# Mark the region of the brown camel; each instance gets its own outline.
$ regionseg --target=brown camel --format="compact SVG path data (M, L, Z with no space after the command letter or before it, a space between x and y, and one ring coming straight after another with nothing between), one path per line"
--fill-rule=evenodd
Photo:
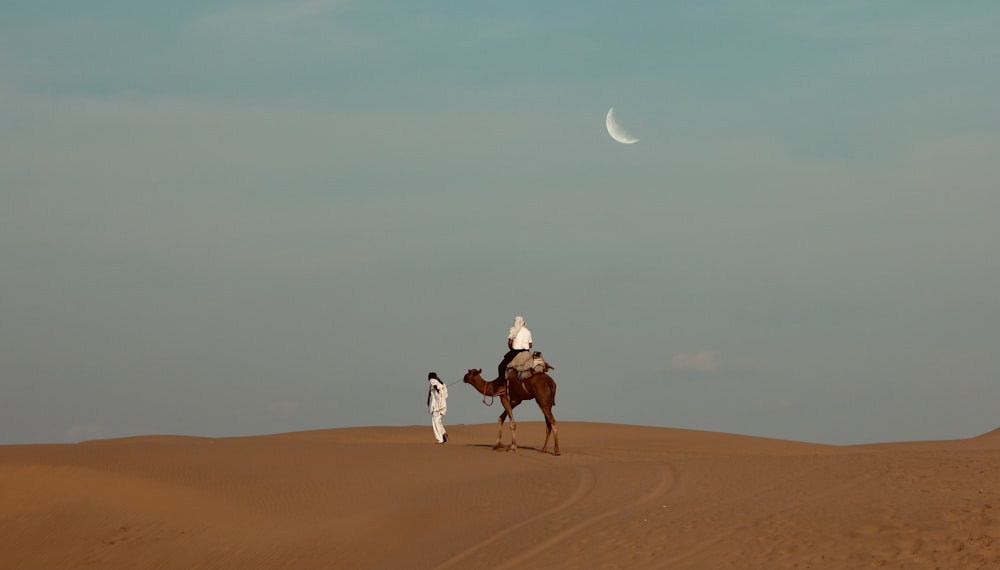
M551 410L555 403L556 383L546 372L536 373L524 380L519 379L509 371L509 388L504 392L504 382L500 380L486 381L481 375L482 369L470 369L463 378L463 382L470 384L485 396L499 397L504 408L498 420L499 424L498 439L493 449L502 449L501 439L504 421L510 416L511 438L510 451L516 451L516 424L512 410L522 401L534 399L545 417L546 425L546 436L544 446L538 451L546 453L550 434L553 438L554 446L554 455L560 455L556 421Z

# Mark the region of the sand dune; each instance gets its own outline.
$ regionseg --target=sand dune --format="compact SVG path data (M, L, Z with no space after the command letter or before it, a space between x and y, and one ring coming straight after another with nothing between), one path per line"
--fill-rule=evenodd
M1000 568L1000 429L973 439L838 447L687 430L573 422L560 423L561 457L537 453L545 432L539 422L520 422L517 453L494 451L495 424L449 426L450 443L434 445L429 427L377 427L328 430L239 438L141 437L63 445L0 446L0 568L692 568Z

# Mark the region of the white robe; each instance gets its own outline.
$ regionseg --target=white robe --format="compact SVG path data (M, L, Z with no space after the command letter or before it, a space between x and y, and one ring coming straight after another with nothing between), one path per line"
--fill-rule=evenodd
M448 390L446 385L439 380L434 378L429 379L430 391L430 399L429 410L430 414L439 413L443 416L447 411L447 406ZM437 386L437 390L433 389Z
M443 424L443 417L447 411L447 401L448 393L447 386L439 380L433 378L429 380L430 400L429 409L432 419L432 428L434 433L435 439L438 443L443 443L445 440L446 431ZM437 386L437 390L433 389Z

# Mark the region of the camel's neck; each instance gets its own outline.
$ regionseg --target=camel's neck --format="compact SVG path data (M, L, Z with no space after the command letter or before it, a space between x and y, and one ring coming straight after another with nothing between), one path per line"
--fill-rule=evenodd
M486 396L492 396L496 394L497 384L495 381L487 381L481 377L477 378L473 378L473 385L479 392Z

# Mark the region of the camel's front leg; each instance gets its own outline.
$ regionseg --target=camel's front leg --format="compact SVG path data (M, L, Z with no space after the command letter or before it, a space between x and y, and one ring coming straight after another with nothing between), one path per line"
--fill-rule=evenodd
M505 420L508 414L506 410L502 412L498 419L498 437L494 449L497 450L502 448L502 428Z
M516 422L513 413L513 407L510 402L509 397L505 395L502 400L505 410L505 414L509 416L510 420L511 434L511 445L509 449L511 451L517 451L516 438Z

